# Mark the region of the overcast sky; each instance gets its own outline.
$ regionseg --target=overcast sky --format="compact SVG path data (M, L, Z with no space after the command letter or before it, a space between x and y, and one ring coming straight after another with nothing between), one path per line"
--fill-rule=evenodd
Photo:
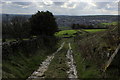
M10 1L6 1L0 2L0 5L2 5L2 13L13 14L33 14L37 12L38 10L41 11L45 11L47 10L51 12L55 15L117 15L118 13L118 1L116 0L109 1L111 0L104 2L94 2L90 1L92 2L87 1L85 2L81 1L77 2L78 1L74 2L70 1L72 0L67 0L67 2L61 1L63 2L56 2L49 0L46 1L48 2L43 1L45 2L38 2L34 0L32 0L29 2L27 2L23 0L21 1L23 2L18 1L20 2L14 2L16 1L8 0Z

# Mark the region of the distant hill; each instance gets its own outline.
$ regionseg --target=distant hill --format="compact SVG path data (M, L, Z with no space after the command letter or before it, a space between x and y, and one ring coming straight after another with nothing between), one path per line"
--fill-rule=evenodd
M84 16L86 15L82 16L76 16L62 15L55 15L56 21L59 27L70 27L73 23L77 24L78 23L79 24L92 25L90 24L95 25L99 23L110 23L114 21L114 22L118 20L118 16L116 15L94 15L90 16L92 15ZM5 21L8 19L9 20L13 18L11 17L18 16L26 16L24 17L29 18L32 16L30 15L26 15L12 14L2 14L2 20ZM1 14L0 16L1 18Z

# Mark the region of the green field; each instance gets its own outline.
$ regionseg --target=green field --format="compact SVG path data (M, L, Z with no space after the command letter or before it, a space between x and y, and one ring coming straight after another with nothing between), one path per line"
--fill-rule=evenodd
M105 31L107 29L84 29L84 31L90 32L94 33L92 32L95 32Z
M62 30L64 31L60 31L55 34L55 36L62 37L66 37L75 36L73 34L78 32L80 30Z
M93 33L103 31L107 30L105 29L84 29L80 30L66 30L60 31L55 34L55 36L60 37L68 37L75 36L78 32L78 35L80 35L84 34L88 32L89 33Z
M117 22L113 22L111 23L100 23L100 25L108 26L111 25L117 25Z

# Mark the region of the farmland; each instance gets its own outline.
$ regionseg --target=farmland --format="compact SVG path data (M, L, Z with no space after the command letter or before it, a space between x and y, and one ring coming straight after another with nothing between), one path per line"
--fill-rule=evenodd
M117 22L114 22L110 23L101 23L101 25L107 25L105 26L113 25L117 25Z
M107 30L105 29L84 29L84 31L85 31L93 33L103 31Z
M73 35L79 31L80 30L64 30L59 32L58 32L54 35L61 37L66 37L75 36Z
M78 34L83 35L87 33L92 33L104 31L107 29L82 29L80 30L63 30L56 33L55 32L55 36L62 37L66 37L75 36L78 32Z

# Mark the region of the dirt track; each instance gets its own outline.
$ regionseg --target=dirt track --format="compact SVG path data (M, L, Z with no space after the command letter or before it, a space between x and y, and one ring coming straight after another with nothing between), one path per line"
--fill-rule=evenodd
M67 45L69 45L69 49L68 49L66 57L67 59L67 64L69 68L68 72L67 70L68 75L68 79L69 78L73 79L78 78L77 73L77 72L74 59L73 57L73 53L70 43Z
M43 64L40 64L40 66L37 70L33 72L31 76L27 78L29 79L26 80L33 80L37 78L37 79L40 78L44 78L44 72L47 71L49 65L54 57L54 55L58 53L63 47L65 43L66 42L63 42L60 47L61 48L56 49L58 50L50 56L49 57L48 55L46 60L41 63Z

